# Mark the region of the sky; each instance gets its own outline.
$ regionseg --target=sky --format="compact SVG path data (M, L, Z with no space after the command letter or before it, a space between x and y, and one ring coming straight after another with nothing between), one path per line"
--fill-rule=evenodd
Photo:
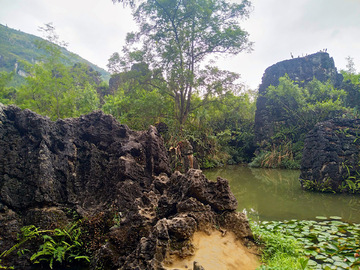
M266 68L280 61L291 59L291 53L296 57L314 53L325 49L334 59L337 70L346 69L347 60L345 58L349 56L353 58L357 72L360 72L360 0L252 0L253 10L248 19L241 22L242 27L250 34L250 41L254 42L253 52L249 53L241 53L235 56L217 59L217 63L220 68L241 74L241 81L253 90L259 86L261 79ZM124 8L122 4L113 4L112 0L0 0L0 24L35 35L42 36L38 29L46 23L52 22L60 39L68 43L68 50L105 69L111 55L115 52L120 52L125 42L126 32L137 31L137 26L133 21L129 8Z

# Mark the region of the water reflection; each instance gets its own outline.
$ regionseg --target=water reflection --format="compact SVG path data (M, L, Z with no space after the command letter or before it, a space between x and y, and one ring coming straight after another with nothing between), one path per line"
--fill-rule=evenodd
M228 166L224 168L220 168L204 171L205 175L211 180L216 180L217 175L229 180L231 189L238 201L238 210L247 212L250 218L262 220L316 219L316 216L340 216L346 221L360 223L360 195L325 194L305 191L302 190L298 179L301 171L251 168L244 166Z

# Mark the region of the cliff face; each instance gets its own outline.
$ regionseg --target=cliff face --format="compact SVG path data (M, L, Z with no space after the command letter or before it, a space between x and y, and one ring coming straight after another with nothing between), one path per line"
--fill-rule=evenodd
M325 122L318 123L313 130L309 132L306 136L301 164L301 170L300 181L304 189L326 192L360 192L359 188L355 189L345 181L350 180L356 183L356 178L360 179L357 173L360 169L360 119L333 119Z
M256 105L257 107L255 117L255 142L260 143L263 141L268 141L273 134L273 123L279 120L281 116L274 116L274 114L270 114L266 106L268 101L266 97L267 89L270 85L277 86L279 83L279 78L287 74L291 80L296 81L302 87L315 78L322 82L329 80L333 83L335 87L339 87L341 85L343 78L341 74L337 73L333 58L330 57L328 53L323 52L319 52L314 54L299 58L282 61L266 69L262 79L262 82L259 88L259 96ZM272 115L272 118L268 117Z
M14 245L21 227L34 224L42 229L51 229L62 226L74 220L74 215L83 218L82 231L87 232L82 239L91 255L90 270L101 266L105 269L163 269L163 263L171 264L171 255L185 257L191 255L194 250L191 240L193 233L200 230L209 232L217 226L234 232L240 240L248 241L252 236L247 219L244 215L236 212L237 202L230 190L227 180L219 178L217 182L211 182L198 170L190 170L185 174L171 173L167 153L161 137L153 126L147 131L136 132L117 122L114 118L99 111L77 118L60 120L53 122L28 110L23 111L15 106L4 106L0 104L0 228L0 254ZM17 269L30 269L29 254L19 258L14 252L0 262L6 265L15 265ZM37 251L32 243L25 247L33 253Z

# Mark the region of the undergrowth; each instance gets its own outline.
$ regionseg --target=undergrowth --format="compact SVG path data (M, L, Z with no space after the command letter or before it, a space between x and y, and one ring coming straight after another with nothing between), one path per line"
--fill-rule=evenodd
M38 251L31 256L30 261L33 263L37 263L46 262L52 270L54 263L63 264L64 262L69 263L80 260L85 260L89 262L89 257L84 255L83 244L80 240L81 230L77 223L73 223L64 228L57 228L53 230L41 230L37 227L33 225L25 226L21 228L21 234L18 235L18 243L3 252L0 256L0 262L1 264L1 259L7 256L14 251L18 249L18 255L21 256L31 251L27 249L19 249L24 243L35 239L41 237L43 238L43 244L39 247ZM12 267L8 267L0 264L0 269L15 269Z
M301 255L300 251L302 247L295 240L290 238L279 232L272 232L264 230L255 222L251 222L251 228L256 242L261 248L262 255L261 260L263 264L256 270L302 270L307 269L306 267L308 259Z
M277 146L273 145L270 150L266 151L261 151L253 160L253 161L248 165L252 167L271 168L294 169L300 169L301 153L299 153L294 151L292 145L289 143L285 145L281 145Z

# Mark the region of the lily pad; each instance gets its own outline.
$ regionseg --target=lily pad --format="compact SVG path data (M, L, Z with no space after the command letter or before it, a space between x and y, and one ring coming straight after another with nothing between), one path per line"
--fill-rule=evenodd
M293 220L282 223L278 222L269 222L266 224L259 224L262 229L280 233L297 240L299 244L302 248L301 253L310 259L308 265L308 269L346 269L359 268L360 262L360 257L358 257L360 253L360 224L351 224L341 221L341 217L331 216L329 221L328 217L321 216L317 216L318 221Z
M319 254L315 256L315 259L319 260L323 260L327 258L328 257L321 254Z
M330 219L341 220L342 218L343 217L335 216L330 216Z
M323 261L326 262L333 264L332 263L335 261L333 259L329 258L328 258Z
M339 266L346 269L347 267L348 269L349 265L347 263L339 261L335 261L334 264L334 265Z
M308 262L308 266L315 266L319 264L315 261L310 259Z

